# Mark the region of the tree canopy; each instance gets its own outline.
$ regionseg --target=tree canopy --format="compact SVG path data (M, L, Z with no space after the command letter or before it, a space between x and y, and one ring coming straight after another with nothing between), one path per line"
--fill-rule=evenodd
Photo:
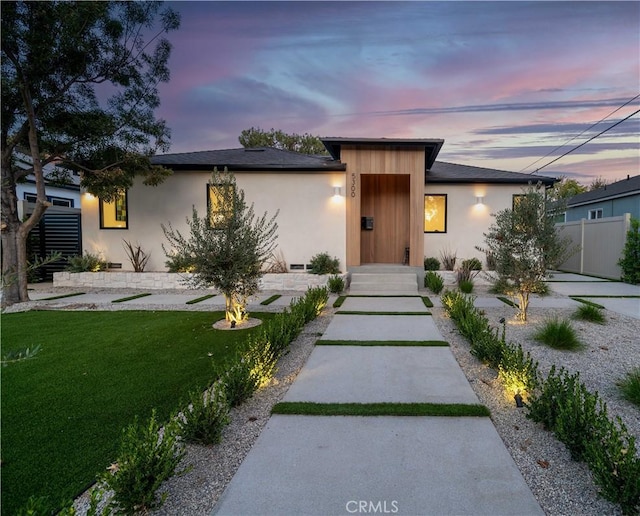
M260 128L251 127L242 131L239 137L239 141L242 146L246 148L263 147L271 147L279 149L314 155L324 155L328 154L320 138L307 133L300 135L295 133L289 134L279 130L273 129L266 131Z
M3 284L3 304L26 300L26 235L37 223L48 206L42 167L52 162L81 172L81 185L91 193L107 201L113 200L118 192L131 186L136 175L142 175L146 184L159 184L169 172L164 168L151 165L149 157L157 151L168 151L170 132L164 120L155 119L154 111L160 103L157 85L170 79L168 61L172 47L164 35L180 26L179 14L158 2L3 2L1 15L2 31L1 133ZM29 174L34 174L38 196L34 210L25 222L18 219L16 187ZM30 156L32 168L17 167L15 158L19 152Z

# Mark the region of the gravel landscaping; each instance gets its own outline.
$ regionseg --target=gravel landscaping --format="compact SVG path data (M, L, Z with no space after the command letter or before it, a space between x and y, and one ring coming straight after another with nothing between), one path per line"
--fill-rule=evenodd
M577 514L586 515L621 514L617 507L599 497L587 465L572 460L567 450L554 436L526 418L524 409L516 408L513 399L509 399L499 385L496 372L483 365L469 353L469 344L458 332L453 322L444 315L444 309L432 308L434 320L445 340L450 343L452 351L480 401L490 409L495 426L530 488L545 512L551 515ZM248 402L232 411L230 425L225 428L222 443L211 447L188 446L186 462L192 466L191 471L166 483L167 500L158 513L165 515L202 515L209 514L268 420L272 406L282 398L309 356L318 337L325 331L335 311L328 307L323 314L307 326L280 362L278 374L271 385L255 394ZM554 350L533 340L532 335L548 316L569 317L575 310L531 308L527 324L515 323L513 308L506 306L483 309L490 322L497 327L502 316L507 320L506 333L507 341L519 343L538 361L541 374L546 375L552 365L563 366L571 372L580 372L581 378L589 390L598 392L607 404L610 417L619 416L633 435L640 441L640 409L621 398L616 385L625 373L640 363L640 347L638 343L640 320L606 311L607 325L571 320L586 348L576 352ZM46 302L49 307L63 309L73 305L71 299ZM76 502L81 514L86 511L88 499L85 495ZM187 309L205 309L195 305ZM71 307L77 310L93 307ZM268 306L260 308L271 312ZM135 309L145 309L139 305Z

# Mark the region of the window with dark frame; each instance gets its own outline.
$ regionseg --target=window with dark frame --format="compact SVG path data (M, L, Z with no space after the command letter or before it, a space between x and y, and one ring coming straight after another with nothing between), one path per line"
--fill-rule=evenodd
M447 194L425 194L424 201L424 233L447 233Z
M113 202L107 202L100 199L99 203L100 221L100 229L128 229L128 196L126 190L117 195Z

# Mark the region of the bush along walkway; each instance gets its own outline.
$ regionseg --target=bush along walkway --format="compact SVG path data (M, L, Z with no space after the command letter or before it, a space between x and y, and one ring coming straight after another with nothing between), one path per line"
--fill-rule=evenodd
M344 313L335 315L308 360L281 403L274 407L272 416L214 509L214 514L345 514L363 512L410 514L543 514L492 424L487 409L480 404L419 296L407 297L346 297L342 307Z
M552 431L559 440L566 445L573 459L586 462L603 498L620 505L623 514L640 514L640 459L634 436L626 428L620 418L613 419L608 416L606 405L597 392L591 393L580 380L579 373L571 374L563 368L552 367L546 378L541 377L529 353L525 354L520 345L516 346L505 341L504 332L490 327L488 319L474 305L474 298L457 292L445 292L442 297L443 305L463 336L469 340L472 354L487 365L497 370L501 383L526 409L528 418L543 425L545 429Z

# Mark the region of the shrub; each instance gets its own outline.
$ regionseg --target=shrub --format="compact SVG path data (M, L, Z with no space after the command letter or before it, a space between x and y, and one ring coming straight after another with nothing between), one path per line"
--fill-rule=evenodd
M472 259L463 260L461 266L462 270L463 269L478 271L482 270L482 263L476 258L470 258Z
M457 258L455 253L457 252L447 249L440 251L440 260L445 270L449 270L453 272Z
M312 257L310 261L310 272L313 274L336 274L340 273L339 258L331 258L329 254L325 252L326 253L320 253Z
M470 353L484 363L494 369L498 369L501 363L506 344L504 338L504 328L502 334L502 338L498 338L498 329L492 330L486 324L473 338L472 345Z
M234 360L226 362L218 376L224 392L230 406L235 407L241 404L252 396L259 386L259 378L253 371L253 364L246 356L240 356Z
M635 437L629 434L625 426L618 417L615 422L605 418L600 418L593 438L589 440L586 446L586 461L592 472L595 482L600 488L600 495L610 501L620 504L623 514L629 515L640 514L640 459L636 454Z
M640 366L628 372L623 380L618 385L624 398L639 407L640 407Z
M622 271L622 281L634 284L640 283L640 220L632 217L631 220L631 226L626 236L625 246L622 253L622 256L618 263Z
M564 319L559 319L555 317L547 320L542 327L538 329L534 335L534 339L547 345L555 349L568 350L576 350L585 347L579 340L575 330L569 321Z
M84 255L78 255L67 257L67 265L64 270L75 273L82 272L95 272L107 270L107 265L106 261L100 258L97 254L93 254L86 251Z
M469 294L473 291L474 285L473 281L471 280L461 280L459 283L459 289L464 293Z
M532 393L538 384L538 363L533 361L529 352L525 354L521 345L504 344L503 340L503 346L501 350L501 355L498 367L498 377L507 391L514 395L519 394L525 396L529 393Z
M428 270L425 275L424 280L424 286L428 288L435 294L439 294L442 290L444 286L444 280L441 275L434 271Z
M549 374L528 405L528 413L526 417L542 424L545 428L554 432L560 441L565 444L575 459L584 459L593 473L595 482L601 487L601 495L611 501L620 504L624 514L636 514L640 506L640 460L637 456L635 437L629 434L626 428L618 417L615 422L608 418L606 406L596 393L592 395L580 381L578 372L572 375L562 368L557 375L554 365Z
M190 256L178 253L174 253L172 254L167 254L167 259L165 262L168 272L175 273L191 273L194 269L194 263Z
M123 245L126 252L128 258L135 272L143 272L149 259L150 259L150 254L147 254L138 243L135 246L128 241L123 239Z
M583 320L593 322L599 324L605 324L605 317L601 309L591 304L581 304L573 315L575 319Z
M338 294L342 292L345 287L345 283L343 278L337 275L333 275L328 278L328 288L330 292Z
M436 271L440 269L440 262L437 258L433 257L425 257L424 260L424 270L427 271Z
M207 445L221 442L223 428L229 423L229 407L224 390L221 384L217 383L204 392L198 390L189 392L189 405L182 413L182 417L177 418L181 437L188 442Z
M162 505L166 497L166 492L158 498L156 493L163 482L175 474L179 464L185 454L184 446L177 442L177 423L173 422L166 425L162 434L154 410L148 424L142 426L136 417L133 423L124 429L116 462L100 479L114 494L109 507L117 512L127 513L144 512Z

